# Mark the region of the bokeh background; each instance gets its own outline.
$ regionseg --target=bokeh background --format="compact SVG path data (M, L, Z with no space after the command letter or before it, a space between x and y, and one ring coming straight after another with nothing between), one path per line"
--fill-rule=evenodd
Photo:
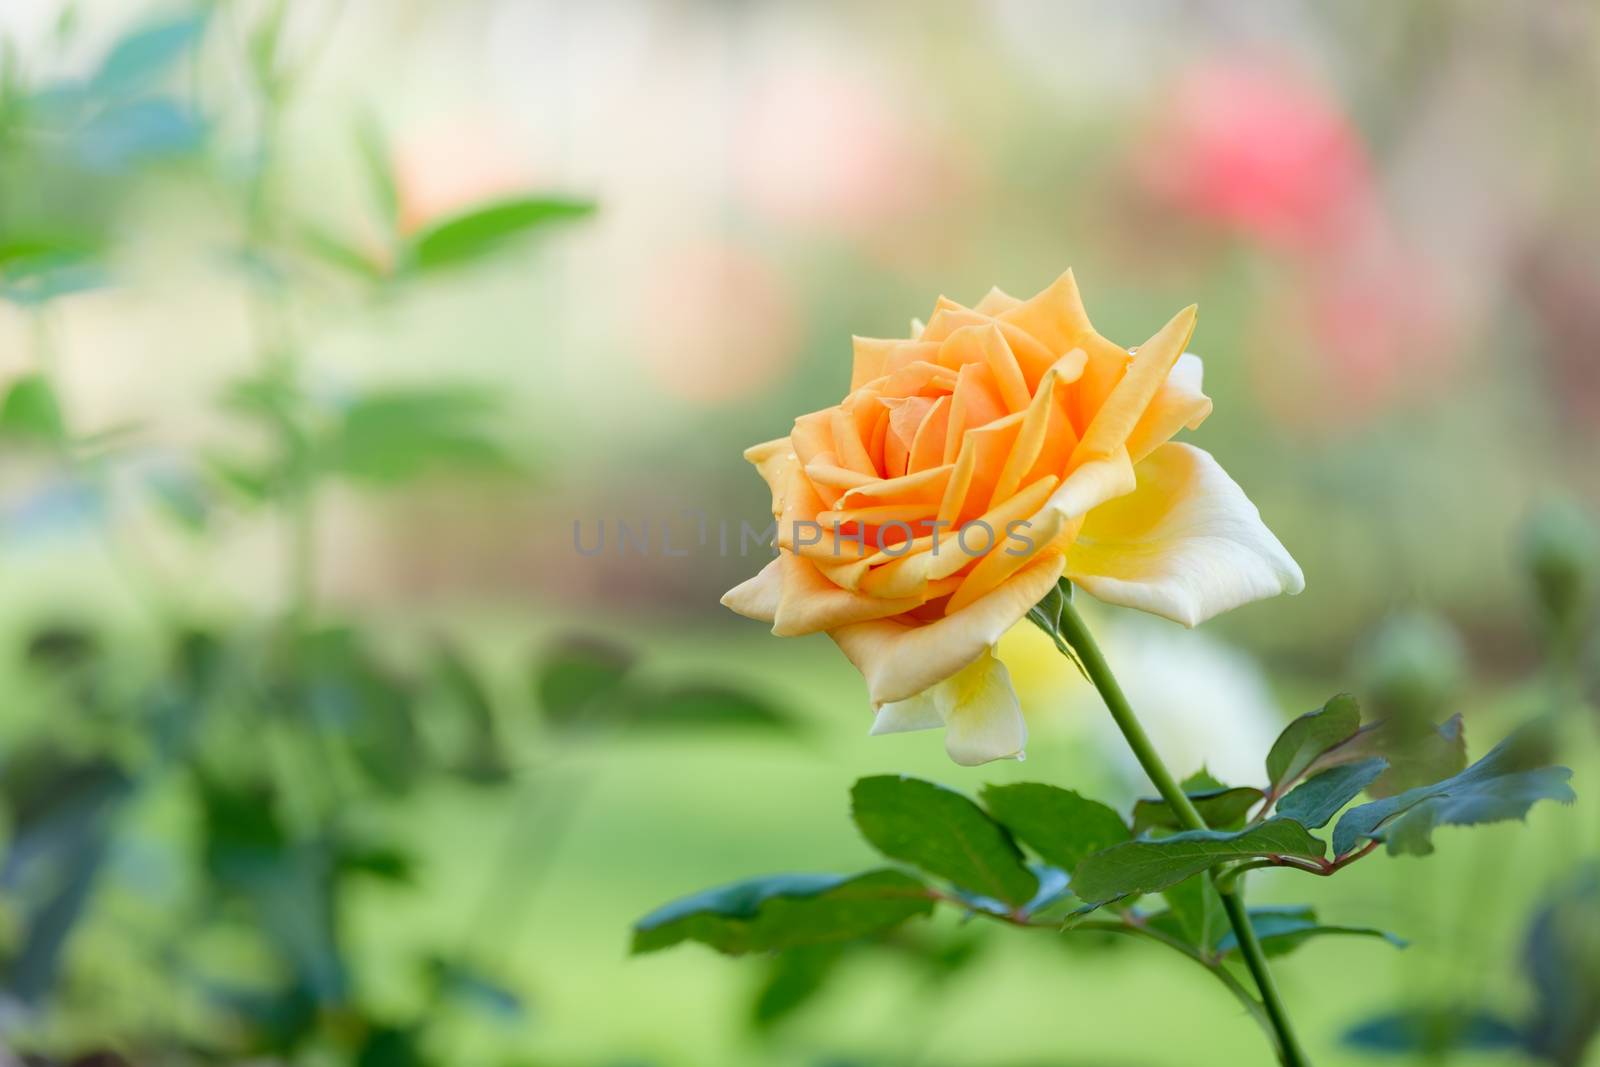
M0 869L0 1044L44 1062L534 1065L1226 1065L1263 1061L1259 1035L1223 994L1142 944L1071 948L1027 932L934 922L895 946L850 953L818 987L766 960L725 961L697 948L630 960L628 924L664 899L764 870L855 870L869 858L848 825L847 786L862 773L909 770L960 787L1035 777L1130 801L1143 791L1092 695L1037 634L1014 633L1003 646L1034 729L1027 764L956 768L933 733L870 739L863 684L824 638L778 642L716 604L762 557L739 549L739 522L766 525L766 490L738 454L845 391L851 334L898 336L942 294L971 303L994 284L1026 296L1072 266L1100 331L1134 345L1192 301L1216 415L1193 436L1242 483L1308 575L1305 594L1240 610L1197 633L1107 609L1093 619L1174 768L1251 782L1280 724L1339 690L1462 716L1474 757L1534 709L1570 706L1579 806L1535 812L1528 825L1442 835L1436 858L1367 860L1331 885L1283 871L1255 876L1261 900L1313 898L1329 922L1379 922L1413 943L1319 942L1280 962L1282 982L1320 1065L1370 1063L1386 1041L1362 1021L1412 1006L1539 1012L1523 941L1537 907L1596 852L1594 658L1550 634L1529 567L1595 568L1592 520L1600 492L1600 9L1589 3L794 3L741 0L219 0L208 4L7 0L0 7L0 658L0 791L7 829ZM1600 1016L1600 955L1574 994L1580 1029ZM1533 1063L1503 1050L1398 1057L1398 1062ZM618 523L649 530L650 551L618 545Z

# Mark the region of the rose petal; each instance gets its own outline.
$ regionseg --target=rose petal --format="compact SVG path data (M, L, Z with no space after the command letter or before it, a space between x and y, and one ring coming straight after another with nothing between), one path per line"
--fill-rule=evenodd
M789 551L783 551L780 556L782 580L780 598L774 613L773 633L778 636L797 636L885 618L912 610L923 602L921 596L887 599L865 595L842 588L821 572L812 561Z
M1139 348L1122 379L1117 383L1093 417L1074 451L1072 463L1076 464L1090 458L1110 455L1113 450L1126 447L1129 436L1168 377L1193 332L1197 308L1192 305L1179 313Z
M722 604L742 616L764 622L770 623L774 621L781 595L782 579L782 567L780 559L773 559L756 575L725 593L721 599Z
M975 662L934 690L934 698L945 721L947 753L955 763L965 766L974 766L1004 758L1022 759L1027 736L1027 726L1005 665L986 649Z
M1166 381L1156 394L1128 438L1127 446L1131 459L1136 464L1182 429L1196 430L1211 412L1213 403L1202 391L1202 365L1200 357L1185 352L1176 362Z
M934 698L934 688L904 700L885 704L876 713L868 735L880 735L937 728L944 725L944 718L941 714Z
M886 618L830 629L830 635L863 675L875 706L911 697L949 677L973 661L1031 609L1059 579L1064 563L1058 551L1042 554L1005 584L962 610L921 626Z
M1067 551L1067 574L1090 594L1108 602L1144 610L1190 626L1248 602L1286 592L1299 593L1305 584L1300 568L1260 518L1258 510L1208 453L1187 444L1169 443L1158 448L1136 467L1137 486L1133 492L1090 511L1076 542Z

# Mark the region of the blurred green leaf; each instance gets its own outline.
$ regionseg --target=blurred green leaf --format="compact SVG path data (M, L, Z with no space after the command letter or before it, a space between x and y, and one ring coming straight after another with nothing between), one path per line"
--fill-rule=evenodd
M198 44L204 33L207 21L204 13L195 13L140 26L118 40L103 60L91 83L93 91L106 95L123 95L144 89L163 75Z
M493 704L487 687L459 649L447 643L440 643L435 660L435 677L465 724L464 750L449 762L455 770L472 780L484 782L504 781L510 772L499 739Z
M196 771L204 821L203 855L206 868L219 887L249 904L262 931L264 942L293 972L295 980L323 1004L341 1002L348 993L348 974L340 947L336 914L335 886L338 852L315 840L292 840L278 817L273 789L259 783L227 781L216 775Z
M415 695L409 681L391 671L370 653L361 634L347 627L330 627L298 636L284 652L279 668L280 697L286 708L347 749L370 781L385 791L398 796L409 790L424 767L423 752L414 717Z
M132 794L133 782L117 764L102 758L80 759L50 747L13 753L0 773L0 795L11 815L11 834L0 869L0 893L12 899L21 910L21 941L0 965L5 990L23 1004L36 1004L52 990L66 945L87 905L109 849L114 819Z
M1144 839L1117 845L1087 857L1072 874L1075 895L1093 904L1102 904L1131 894L1159 891L1223 862L1267 855L1284 855L1321 859L1327 846L1291 820L1274 818L1241 831L1188 831L1157 839Z
M405 481L439 467L501 472L516 470L517 463L493 434L489 423L501 414L501 404L492 394L477 388L455 386L376 391L361 395L344 409L334 433L321 445L323 466L353 480L389 484Z
M54 672L68 672L77 670L97 660L102 652L100 640L93 631L75 624L55 624L38 629L28 640L25 656L30 665Z
M1550 895L1534 916L1523 950L1523 963L1535 992L1535 1005L1525 1029L1529 1050L1556 1065L1575 1065L1585 1062L1585 1055L1600 1032L1600 920L1600 865L1592 862Z
M1427 1055L1437 1056L1454 1051L1494 1051L1521 1048L1523 1036L1516 1026L1495 1015L1480 1011L1443 1008L1410 1008L1377 1016L1347 1031L1343 1039L1346 1044L1368 1052L1406 1056Z
M164 513L190 532L199 533L206 529L211 515L211 501L205 482L192 470L185 467L166 465L147 471L144 480L145 487Z
M398 232L400 224L400 203L393 172L391 152L382 127L375 116L369 113L362 116L356 127L355 140L369 189L373 197L382 224L386 233L392 236Z
M1186 786L1186 793L1210 829L1235 829L1242 826L1251 809L1261 802L1264 796L1262 791L1253 787L1233 787L1189 792ZM1133 810L1133 831L1137 836L1152 828L1177 829L1183 825L1166 801L1156 798L1143 798L1135 802Z
M934 783L904 776L883 775L860 779L852 788L852 814L859 831L881 854L910 864L976 894L1019 908L1034 900L1040 885L1008 832L965 795Z
M1360 710L1356 699L1348 694L1339 694L1332 698L1321 708L1300 716L1289 724L1274 743L1266 759L1266 770L1270 786L1274 792L1281 792L1284 786L1298 777L1323 753L1353 736L1360 729Z
M522 997L502 983L489 977L481 971L461 961L435 956L426 961L427 976L437 1000L449 998L469 1006L487 1016L503 1020L517 1020L525 1017L526 1011Z
M428 1067L430 1062L422 1053L417 1032L410 1027L375 1026L369 1030L354 1060L354 1067Z
M65 444L67 433L62 411L53 388L43 376L38 374L26 374L13 380L0 404L0 432L8 436L51 445Z
M846 949L841 943L830 943L797 947L775 955L752 1006L751 1022L758 1029L770 1029L813 1000L826 987Z
M507 200L470 210L435 223L413 236L408 243L402 262L404 271L425 272L472 263L499 251L515 238L531 234L553 224L585 217L595 210L594 202L554 196L531 196Z
M312 225L301 228L300 236L306 250L326 264L353 275L368 283L378 283L388 279L388 272L384 265L368 253L327 231Z
M932 913L934 900L923 882L900 870L881 869L854 876L788 874L752 879L696 894L668 905L641 919L634 928L633 953L647 953L693 939L726 954L783 950L799 946L850 940L892 927L914 916Z
M1387 769L1387 761L1379 756L1331 769L1311 777L1289 792L1276 806L1276 814L1293 820L1310 829L1323 827L1348 803Z
M0 298L25 306L39 306L59 297L104 287L111 281L108 272L90 253L78 251L51 251L32 255L15 257L0 266Z
M103 174L121 173L141 165L190 153L202 146L208 127L199 115L175 100L162 97L151 97L116 103L97 113L73 132L73 148L78 161L85 169Z
M787 714L752 692L724 683L691 681L655 686L629 686L627 700L601 706L595 721L605 721L608 713L624 709L629 726L658 728L743 726L772 727L789 727L794 723Z
M1107 805L1085 798L1073 791L1045 784L1018 783L985 786L980 797L989 814L1048 863L1069 872L1088 855L1129 839L1131 835L1120 815Z
M1381 755L1389 764L1388 769L1366 789L1373 798L1382 798L1439 781L1460 772L1466 765L1466 745L1462 720L1459 713L1440 725L1404 720L1384 720L1367 726L1350 739L1325 753L1307 771L1313 774L1332 767Z
M602 716L606 714L599 704L619 696L624 681L636 660L631 650L608 640L587 636L572 636L556 642L540 657L534 672L534 687L539 706L547 720L558 726L569 727L578 725L593 711Z
M1358 936L1379 938L1398 948L1406 948L1407 942L1391 933L1370 927L1319 924L1313 911L1310 907L1291 906L1283 907L1251 908L1249 912L1252 926L1266 953L1270 956L1287 954L1313 938L1328 936ZM1238 952L1237 935L1230 929L1223 934L1216 946L1221 954Z
M1425 855L1433 851L1431 832L1438 825L1471 825L1520 818L1541 798L1570 803L1575 797L1567 782L1572 772L1566 768L1549 766L1549 742L1541 723L1532 723L1513 733L1475 764L1451 778L1353 808L1340 819L1333 834L1335 855L1343 855L1368 839L1387 842L1389 853Z

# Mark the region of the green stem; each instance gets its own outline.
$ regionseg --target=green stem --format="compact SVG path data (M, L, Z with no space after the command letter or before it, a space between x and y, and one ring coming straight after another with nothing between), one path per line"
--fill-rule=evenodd
M1140 765L1187 830L1206 830L1206 823L1158 755L1089 630L1069 597L1063 597L1059 624L1062 634L1077 654ZM1242 956L1257 985L1283 1067L1308 1067L1309 1061L1300 1046L1264 954L1235 886L1218 889Z

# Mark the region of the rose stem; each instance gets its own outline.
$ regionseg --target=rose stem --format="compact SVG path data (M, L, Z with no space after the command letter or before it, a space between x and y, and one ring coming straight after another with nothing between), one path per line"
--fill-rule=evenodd
M1186 829L1205 830L1207 824L1160 759L1100 650L1069 597L1063 597L1059 626L1063 636L1077 653L1088 676L1094 684L1139 763ZM1286 1067L1308 1067L1309 1062L1298 1042L1264 954L1235 886L1218 890L1245 961L1255 981L1276 1037L1280 1061Z

